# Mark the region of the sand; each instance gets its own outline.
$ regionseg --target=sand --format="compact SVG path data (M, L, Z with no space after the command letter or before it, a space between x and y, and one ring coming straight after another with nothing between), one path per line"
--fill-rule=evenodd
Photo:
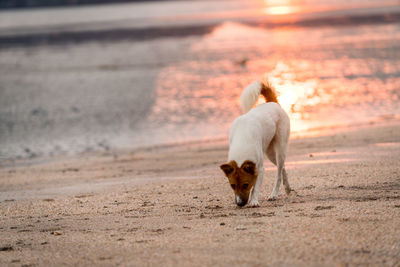
M289 147L287 165L289 180L295 192L286 197L282 187L278 201L268 202L267 198L272 188L275 170L271 163L266 162L266 175L260 192L260 208L239 208L234 204L233 193L218 166L226 160L228 148L226 139L155 147L130 151L82 154L78 156L3 162L0 171L0 266L58 266L62 265L137 266L343 266L351 265L400 266L400 121L394 123L336 130L323 135L293 138Z

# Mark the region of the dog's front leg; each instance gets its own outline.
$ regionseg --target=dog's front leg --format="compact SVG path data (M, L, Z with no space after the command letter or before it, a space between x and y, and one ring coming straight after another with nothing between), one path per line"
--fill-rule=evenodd
M251 198L249 204L250 207L258 207L259 205L258 197L259 193L259 192L263 178L264 172L264 167L260 168L258 172L258 176L255 184L252 190L251 194Z

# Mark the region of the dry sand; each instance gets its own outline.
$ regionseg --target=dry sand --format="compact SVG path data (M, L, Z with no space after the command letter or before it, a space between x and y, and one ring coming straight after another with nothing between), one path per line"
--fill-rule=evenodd
M387 125L378 125L338 131L325 136L296 138L291 141L287 163L289 180L296 193L285 197L282 187L279 200L269 203L266 198L271 191L275 170L270 162L266 166L266 175L261 191L259 208L236 208L230 187L217 166L226 160L228 147L225 141L218 141L159 147L114 153L80 155L76 157L37 161L3 162L0 172L0 266L57 266L61 265L144 266L233 266L345 266L349 265L400 266L400 122Z

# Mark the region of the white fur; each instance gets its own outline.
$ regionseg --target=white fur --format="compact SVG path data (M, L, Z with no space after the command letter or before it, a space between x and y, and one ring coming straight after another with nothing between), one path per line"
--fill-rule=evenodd
M257 80L246 87L242 93L241 98L241 107L244 113L246 113L251 109L258 99L260 94L261 88L262 88L261 83Z
M264 173L263 160L263 155L266 154L271 161L277 166L278 170L273 190L268 200L274 200L278 197L279 187L282 179L287 194L291 191L288 180L284 164L286 153L286 149L290 133L290 121L285 111L276 102L268 102L260 105L250 110L250 109L256 102L260 94L261 88L261 83L257 80L245 88L241 97L241 102L243 110L248 112L236 118L231 127L229 141L230 145L229 152L229 161L234 160L240 167L244 161L249 160L254 162L258 171L258 175L256 183L252 190L249 206L259 206L258 196Z

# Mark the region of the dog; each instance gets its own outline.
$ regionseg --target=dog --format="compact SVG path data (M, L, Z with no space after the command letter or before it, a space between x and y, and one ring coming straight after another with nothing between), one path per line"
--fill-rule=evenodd
M241 106L244 114L235 119L230 129L229 138L229 148L228 163L222 164L220 167L228 179L231 187L234 191L236 204L241 207L247 204L250 197L249 207L259 207L258 195L264 174L263 159L265 154L272 163L277 166L277 173L273 189L268 199L270 201L278 199L279 188L282 180L287 194L292 191L289 184L285 165L286 151L288 144L290 132L290 121L288 115L281 107L278 102L276 92L268 82L255 81L246 87L242 93L241 98ZM257 106L252 108L258 100L260 95L264 97L266 102Z

